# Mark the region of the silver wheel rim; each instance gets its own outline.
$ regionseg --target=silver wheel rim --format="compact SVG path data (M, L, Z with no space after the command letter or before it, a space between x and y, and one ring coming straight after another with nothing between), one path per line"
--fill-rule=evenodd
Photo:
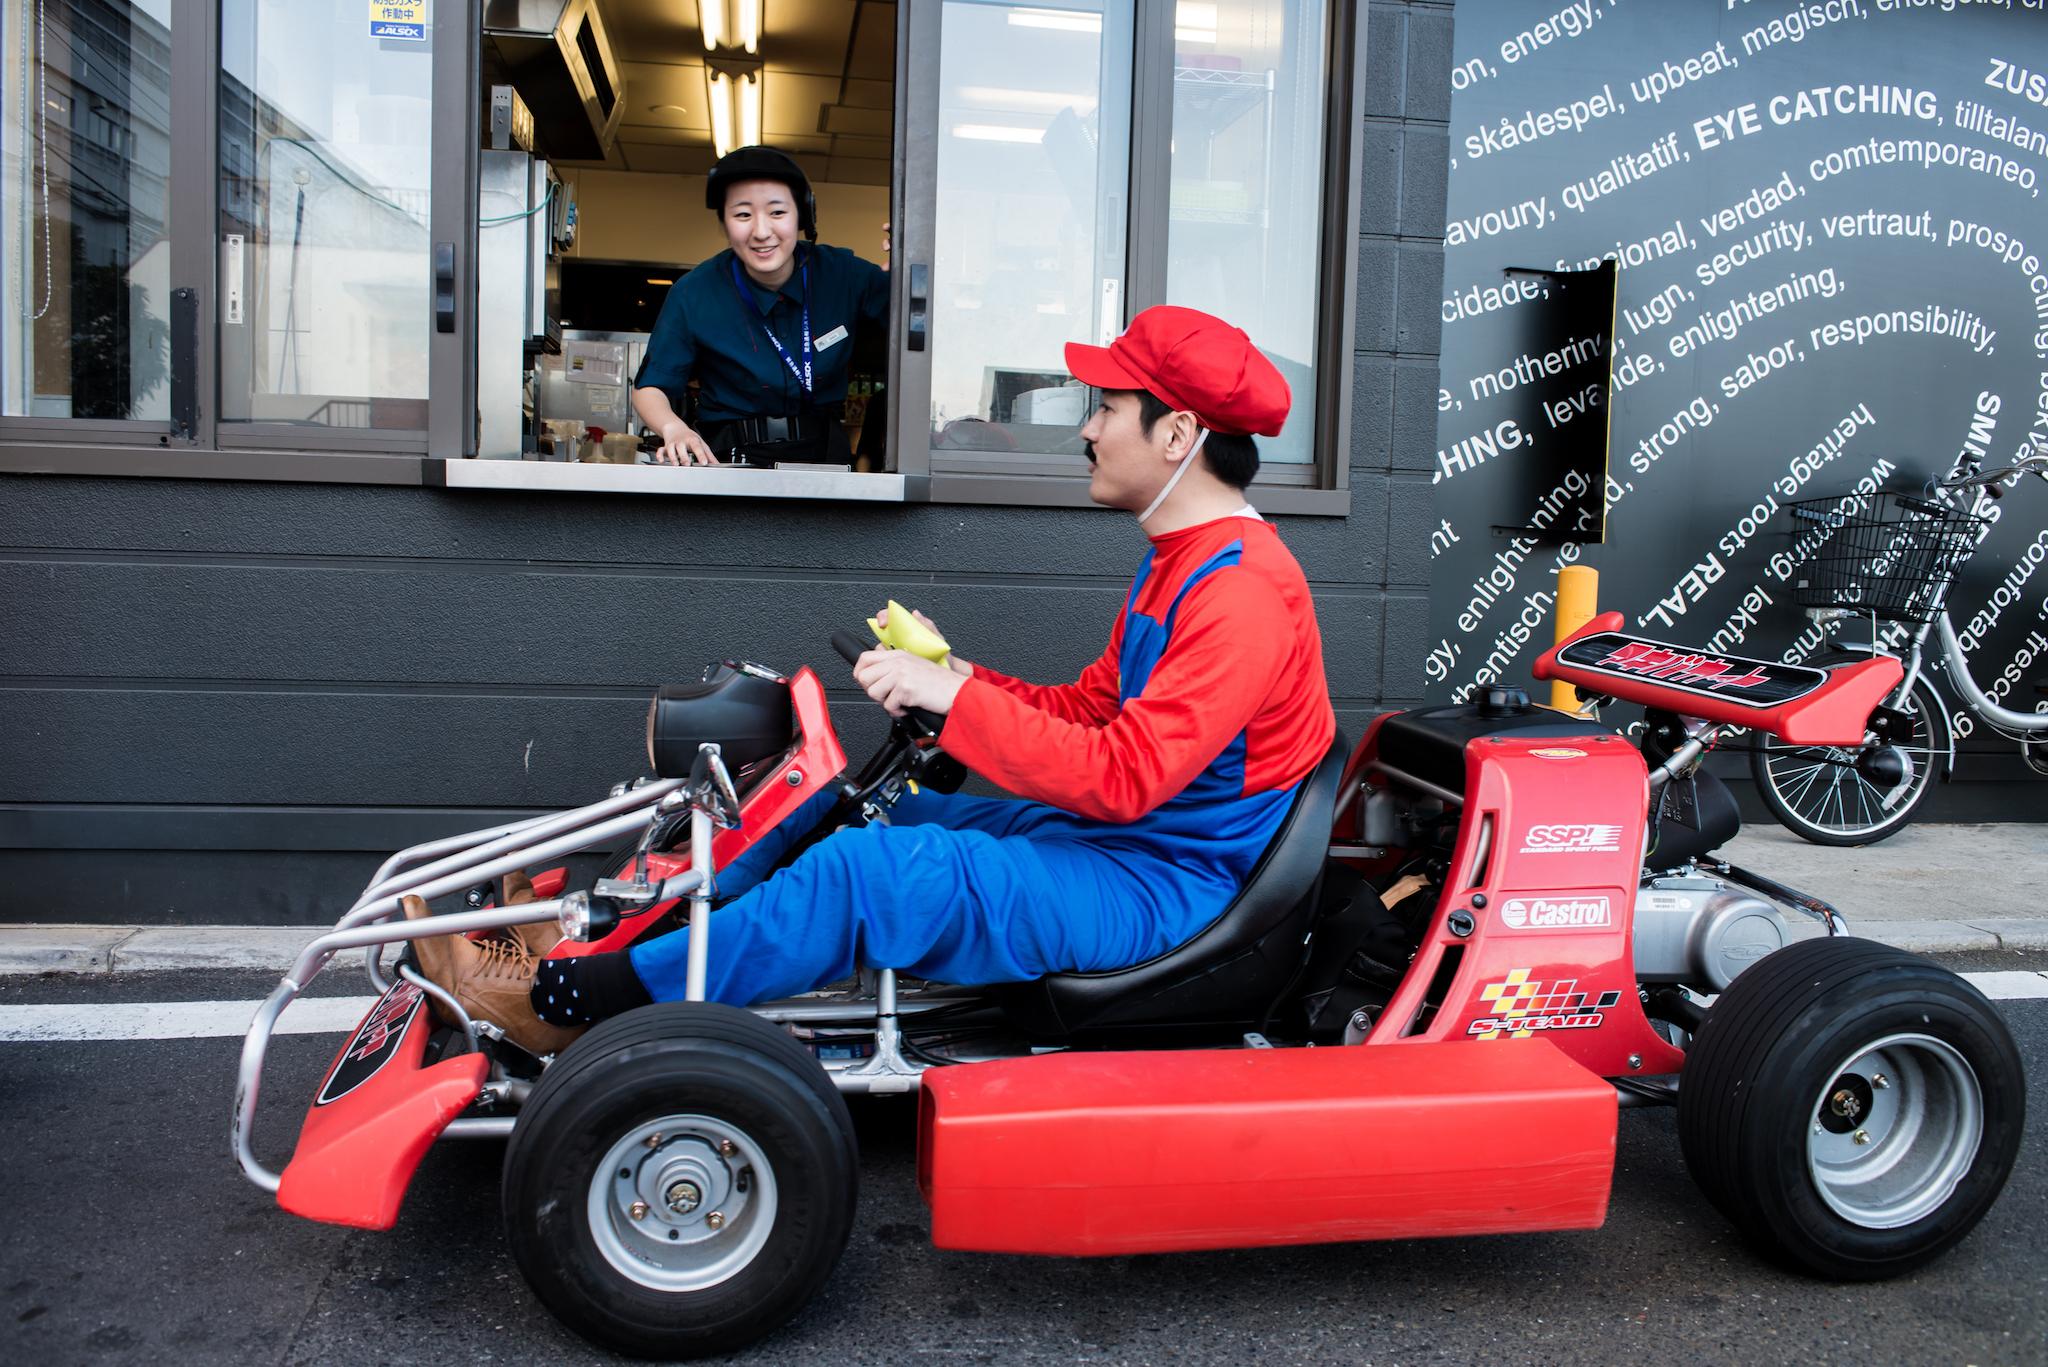
M1832 1070L1807 1119L1807 1167L1820 1196L1834 1212L1855 1225L1873 1229L1899 1228L1929 1216L1948 1199L1974 1162L1983 1134L1983 1106L1979 1083L1967 1060L1950 1044L1927 1034L1901 1033L1862 1047Z
M729 1279L754 1261L772 1231L777 1211L777 1187L766 1154L746 1132L725 1121L697 1114L675 1114L644 1122L615 1142L593 1173L588 1191L587 1218L599 1251L617 1272L637 1283L662 1292L699 1292Z

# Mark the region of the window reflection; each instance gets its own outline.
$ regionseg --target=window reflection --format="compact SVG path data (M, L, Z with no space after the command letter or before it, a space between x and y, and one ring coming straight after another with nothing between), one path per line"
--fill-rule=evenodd
M1293 410L1280 438L1260 440L1261 459L1274 463L1312 462L1323 140L1326 0L1183 0L1177 6L1167 301L1214 313L1243 328L1277 365L1293 389Z
M1088 393L1070 382L1063 359L1064 343L1105 341L1121 326L1128 166L1132 18L1128 0L1074 6L994 4L950 0L942 14L932 335L932 430L935 449L1077 454Z
M170 0L46 0L7 5L0 142L4 142L4 285L0 285L5 415L57 418L168 419L169 410L169 247L166 218L170 143Z
M427 41L372 38L361 7L304 4L302 0L225 0L222 13L220 342L222 418L350 428L424 428L431 297L429 193L432 61Z

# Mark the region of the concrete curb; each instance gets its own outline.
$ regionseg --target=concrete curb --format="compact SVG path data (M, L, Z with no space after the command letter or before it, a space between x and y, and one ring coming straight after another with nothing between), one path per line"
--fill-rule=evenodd
M304 945L331 927L295 926L136 927L51 924L0 926L0 975L55 973L88 974L206 969L287 971ZM2048 951L2048 919L1986 918L1973 921L1850 920L1853 933L1918 954L2002 950ZM361 951L344 951L330 967L355 968L362 964Z
M0 975L51 973L107 973L209 969L265 969L284 974L307 943L333 927L291 926L164 926L0 925ZM360 968L363 958L360 950L338 952L329 968Z

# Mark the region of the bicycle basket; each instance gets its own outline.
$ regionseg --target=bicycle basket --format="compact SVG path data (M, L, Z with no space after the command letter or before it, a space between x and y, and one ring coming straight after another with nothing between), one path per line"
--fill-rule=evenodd
M1844 608L1894 621L1915 623L1932 621L1943 585L1973 552L1989 519L1916 496L1883 491L1800 500L1786 505L1792 522L1790 555L1796 566L1791 577L1793 601L1802 606Z

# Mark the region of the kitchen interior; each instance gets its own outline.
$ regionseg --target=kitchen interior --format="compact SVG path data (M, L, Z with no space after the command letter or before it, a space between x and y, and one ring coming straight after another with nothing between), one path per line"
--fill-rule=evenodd
M648 463L659 440L645 435L629 404L632 381L668 288L689 269L727 247L723 230L704 202L706 174L719 156L737 146L766 142L798 160L816 193L819 239L884 263L892 177L897 6L884 0L486 0L482 36L483 147L479 156L477 396L479 457L601 464ZM858 338L844 417L855 471L888 469L883 393L888 361L886 337Z

